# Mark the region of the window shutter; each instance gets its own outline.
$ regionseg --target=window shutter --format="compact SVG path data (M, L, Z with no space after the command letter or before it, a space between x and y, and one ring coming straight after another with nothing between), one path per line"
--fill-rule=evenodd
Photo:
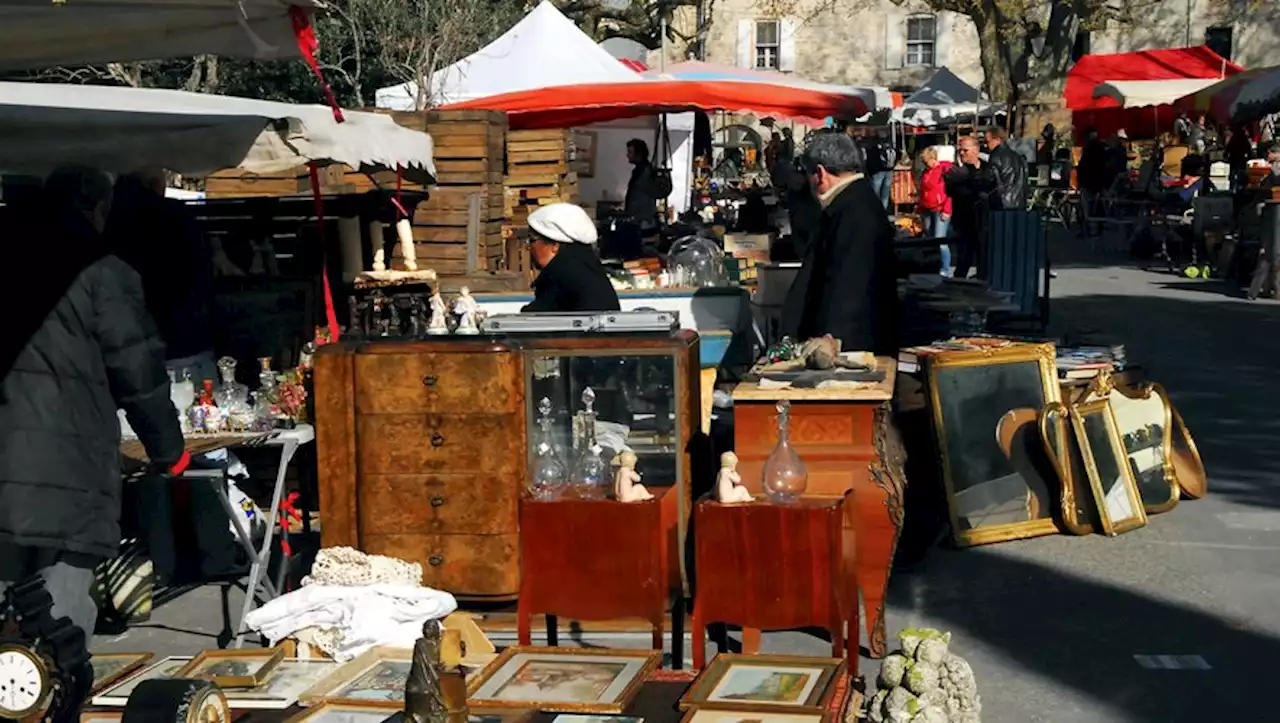
M950 65L950 59L949 55L954 24L956 19L955 14L948 12L940 12L936 17L935 29L934 66L938 68Z
M901 69L904 65L906 45L906 32L905 13L890 11L885 14L885 68L892 70Z
M793 18L784 18L779 21L779 70L785 72L794 72L796 68L796 35L798 28L798 23Z
M738 66L749 70L755 67L755 21L751 19L740 19L738 23L737 34L738 38L737 43Z

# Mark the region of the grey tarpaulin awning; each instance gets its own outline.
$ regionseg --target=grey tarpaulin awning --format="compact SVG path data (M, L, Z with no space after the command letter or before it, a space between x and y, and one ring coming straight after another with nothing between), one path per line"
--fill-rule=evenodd
M922 126L936 126L958 116L988 115L1002 107L984 98L978 89L968 84L944 66L936 71L919 90L906 98L902 107L894 111L895 118L909 125Z
M373 169L403 167L407 176L434 175L432 138L425 133L401 127L388 115L347 111L344 124L335 122L331 108L319 105L300 105L170 90L34 83L0 83L0 159L7 171L41 175L64 163L86 164L110 171L125 171L145 167L161 167L187 175L202 176L221 169L236 168L262 173L290 170L310 161L339 162L355 168Z

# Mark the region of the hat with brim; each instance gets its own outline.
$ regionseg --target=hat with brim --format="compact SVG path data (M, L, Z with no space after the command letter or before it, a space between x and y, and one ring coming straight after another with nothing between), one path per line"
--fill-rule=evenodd
M540 207L528 216L528 225L533 233L546 240L561 243L573 243L591 245L597 243L598 235L595 223L581 207L570 203L555 203Z

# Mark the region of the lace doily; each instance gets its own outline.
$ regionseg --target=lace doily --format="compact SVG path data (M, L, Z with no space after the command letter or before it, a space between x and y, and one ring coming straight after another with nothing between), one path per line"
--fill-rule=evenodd
M322 549L318 552L309 575L303 578L302 585L361 586L375 584L393 584L420 587L423 573L421 565L386 556L367 554L350 547L334 547Z

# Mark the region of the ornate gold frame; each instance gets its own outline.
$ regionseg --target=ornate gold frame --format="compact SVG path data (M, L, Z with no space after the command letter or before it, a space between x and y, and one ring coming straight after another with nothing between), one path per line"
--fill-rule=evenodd
M284 648L278 647L267 649L219 650L206 650L201 652L175 674L175 678L193 678L204 664L214 661L229 659L263 660L253 673L247 675L225 676L215 676L211 678L200 678L211 682L223 688L252 688L262 685L284 659Z
M133 658L125 666L102 679L97 679L93 682L90 697L94 696L112 686L127 676L131 675L140 668L149 663L154 657L154 653L146 652L121 652L119 653L103 653L94 655L92 659Z
M803 711L783 711L775 709L764 709L747 705L738 705L730 706L726 704L713 707L707 706L690 707L678 723L692 723L699 712L727 714L735 713L754 714L760 718L761 723L765 723L770 715L783 717L794 716L817 719L817 723L836 723L834 715L830 712L822 713ZM744 714L743 719L749 719Z
M1147 515L1128 461L1128 456L1118 432L1118 427L1108 397L1096 401L1073 405L1070 410L1076 441L1079 446L1094 494L1103 531L1106 535L1113 536L1145 526L1147 522ZM1136 513L1135 517L1119 522L1112 520L1106 505L1105 494L1092 447L1088 439L1084 424L1085 416L1102 415L1111 447L1132 506Z
M1179 459L1186 455L1175 447L1172 451L1171 460L1175 478L1182 495L1190 499L1199 499L1206 495L1208 491L1207 472L1193 437L1178 411L1170 404L1170 408L1172 416L1172 426L1179 431L1186 446L1189 459ZM1198 484L1189 479L1190 475L1179 475L1177 472L1179 460L1184 464L1193 463L1200 480ZM1191 489L1192 485L1198 489Z
M480 672L467 678L468 707L472 710L519 709L538 710L544 712L616 715L621 714L660 665L662 653L656 650L636 649L612 649L596 648L588 649L526 646L512 646L506 648ZM517 654L527 654L548 657L569 657L636 658L645 660L615 701L610 703L576 703L557 701L512 701L484 699L472 697Z
M1171 489L1169 502L1151 505L1144 503L1146 514L1158 514L1173 509L1179 501L1180 489L1173 463L1173 408L1171 402L1163 388L1159 384L1146 382L1134 386L1117 383L1110 371L1103 371L1094 379L1089 388L1090 396L1100 398L1109 398L1112 391L1133 400L1148 400L1154 395L1160 399L1164 407L1164 437L1161 449L1164 476Z
M327 703L363 705L367 707L380 707L386 709L399 709L404 707L404 699L391 701L379 701L339 697L339 693L357 678L383 662L412 662L412 649L383 646L376 646L335 669L298 696L298 704L305 706L309 706Z
M959 547L972 546L1056 534L1059 530L1056 521L1051 517L1021 522L996 525L961 531L954 510L954 483L952 479L949 454L946 445L940 396L938 390L937 373L940 369L1035 362L1039 367L1045 405L1062 400L1055 362L1055 346L1051 344L1018 344L1012 346L965 351L943 352L932 357L929 366L929 393L934 425L934 432L941 456L942 470L954 540Z
M696 708L711 710L740 710L746 706L760 712L812 714L822 714L827 712L836 689L835 683L846 670L847 662L844 658L813 658L796 656L719 653L706 667L682 696L677 707L681 710ZM774 666L785 667L808 667L821 671L808 699L799 705L788 705L757 701L743 701L739 703L724 703L707 700L711 693L735 665L745 665L762 668Z
M1064 444L1074 443L1074 429L1070 424L1069 408L1060 402L1050 402L1040 413L1038 417L1039 430L1046 454L1058 475L1061 486L1060 501L1060 508L1063 525L1070 534L1081 536L1095 533L1093 523L1078 519L1076 507L1076 487L1070 459L1062 459L1050 441L1049 424L1055 424L1059 427L1058 434Z

